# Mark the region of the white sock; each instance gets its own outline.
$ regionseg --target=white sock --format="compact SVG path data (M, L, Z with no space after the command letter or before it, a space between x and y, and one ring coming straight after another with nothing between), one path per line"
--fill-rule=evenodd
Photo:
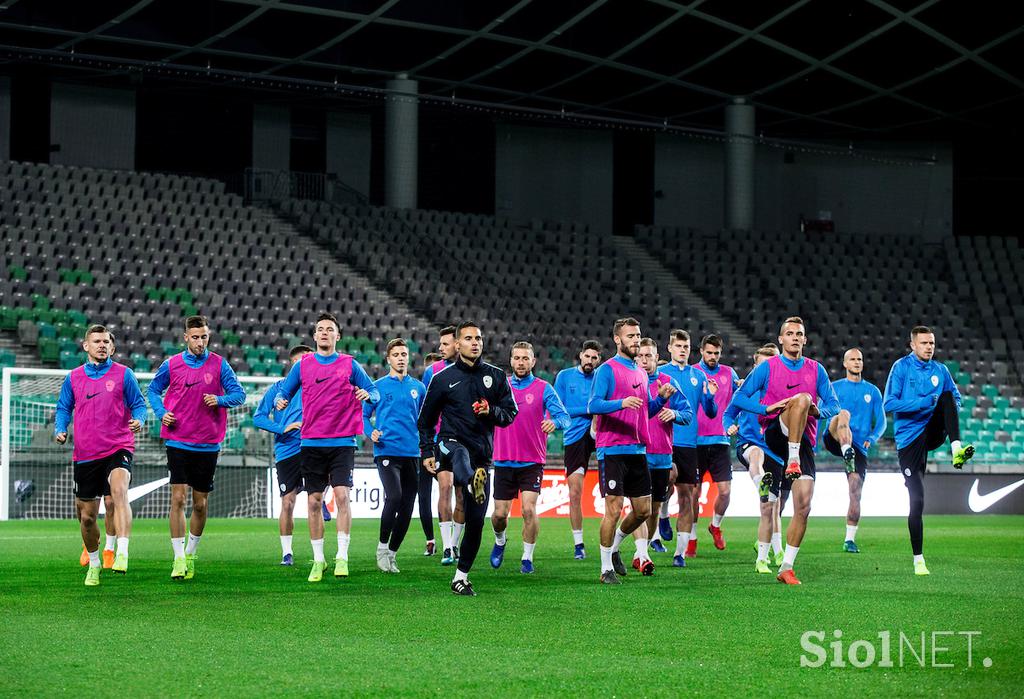
M788 442L788 459L789 463L794 461L799 464L800 462L800 443Z
M282 556L290 554L293 554L292 543L293 539L293 535L281 535L280 537L282 552Z
M697 525L696 520L691 527L690 534L690 539L697 541Z
M760 542L760 540L757 544L758 549L757 556L757 561L766 561L767 559L770 546L770 542Z
M495 531L495 544L499 546L506 546L506 530L499 532Z
M603 546L600 546L601 570L602 573L613 570L612 559L612 548Z
M635 557L644 560L648 558L648 552L647 550L649 543L648 539L638 538L635 541L636 550Z
M100 554L99 550L95 550L97 551L88 552L89 558L89 566L95 568L99 568L101 565Z
M715 513L712 518L712 526L719 528L724 517L724 514Z
M182 558L185 554L185 537L172 537L171 542L174 558Z
M858 525L846 525L846 541L855 541L855 538L858 527Z
M920 555L914 555L913 558L915 564L919 563L919 562L923 563L924 562L924 558L923 554L918 554Z
M528 543L524 542L523 546L524 548L522 560L532 561L536 544L537 543Z
M378 553L382 553L388 551L388 544L379 542L378 541L377 548Z
M189 533L188 538L187 544L185 550L185 555L194 555L200 542L201 536L196 536Z
M619 551L622 542L627 535L621 530L621 527L618 527L615 533L612 548L613 553Z
M787 544L785 550L783 562L780 570L792 569L800 547L798 547Z
M583 529L579 530L572 530L573 539L574 541L574 545L583 545L584 542L583 537Z
M776 555L782 551L781 532L777 532L772 534L771 540L771 544L772 548Z
M669 517L669 511L670 503L667 498L661 505L660 514L660 518L664 519Z
M442 549L451 549L452 532L453 522L449 521L439 522L442 541Z
M118 555L123 555L127 556L129 547L129 537L117 537L116 544L116 550Z
M324 542L323 537L319 539L311 540L311 544L313 552L314 560L316 562L325 562L324 553Z
M957 452L961 447L961 440L954 440L950 442L951 449L951 453L955 456Z
M468 581L468 573L462 571L458 569L456 569L454 577L452 582L463 581Z
M675 555L679 556L683 555L690 539L690 533L686 532L679 532L677 538Z
M116 535L106 534L104 550L114 551L115 547Z
M455 547L459 546L461 544L461 540L465 526L464 523L453 522L452 541L452 546Z
M350 539L350 534L338 532L337 536L338 548L337 558L341 558L348 561L348 555Z

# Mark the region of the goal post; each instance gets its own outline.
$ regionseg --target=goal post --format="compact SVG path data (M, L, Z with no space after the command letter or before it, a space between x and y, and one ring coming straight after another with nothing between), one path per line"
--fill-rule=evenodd
M74 518L72 452L74 433L72 424L67 445L59 445L52 439L57 399L68 370L8 367L2 370L0 419L0 520L28 518ZM272 482L273 454L273 436L252 426L252 415L264 393L279 378L263 376L239 376L238 380L247 393L245 405L228 410L227 433L218 462L215 494L210 500L210 515L225 517L266 517L272 514L274 490ZM136 517L165 517L169 506L170 488L167 482L166 453L154 413L149 409L145 427L136 437L132 479L129 494ZM135 374L144 394L154 373Z

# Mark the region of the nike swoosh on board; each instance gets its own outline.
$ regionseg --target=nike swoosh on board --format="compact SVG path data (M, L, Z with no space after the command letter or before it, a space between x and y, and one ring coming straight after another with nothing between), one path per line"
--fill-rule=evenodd
M969 507L973 512L978 513L982 512L1006 497L1019 488L1024 484L1024 479L1015 482L984 495L981 495L978 490L980 480L976 478L969 493L968 500Z

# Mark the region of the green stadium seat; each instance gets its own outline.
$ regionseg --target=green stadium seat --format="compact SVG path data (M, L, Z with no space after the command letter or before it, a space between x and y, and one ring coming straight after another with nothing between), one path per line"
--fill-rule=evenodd
M16 364L16 355L12 352L8 350L0 350L0 368L9 367L14 367Z
M416 341L411 339L407 339L406 341L410 354L421 354L421 345Z
M76 270L76 283L83 284L89 284L91 285L95 283L94 276L87 270Z
M83 325L88 325L88 317L80 311L76 310L68 310L66 314L68 321L74 324Z
M42 362L57 362L60 356L59 343L54 337L46 337L40 336L38 344L39 357Z
M169 357L176 354L180 351L179 345L175 342L171 341L162 341L160 345L161 351L165 357Z
M61 369L70 370L75 368L82 364L84 355L80 355L78 352L61 351L59 355L59 366Z
M69 339L61 339L59 342L59 347L61 352L76 352L81 351L81 345L76 341Z
M50 301L47 297L40 294L33 294L31 298L33 302L33 307L43 310L49 310L51 306Z
M77 276L74 270L68 269L60 269L58 270L60 281L63 283L68 283L73 284L77 283Z
M966 372L961 372L957 374L954 374L954 378L955 382L958 386L965 386L971 384L971 375Z
M146 286L148 287L143 287L143 291L147 300L156 301L161 301L163 296L162 292L159 288Z
M151 364L147 356L139 353L131 354L131 359L135 372L147 372L151 371Z
M957 374L960 370L960 363L955 360L947 360L943 362L951 374Z
M985 444L994 441L995 432L991 429L982 429L977 431L975 435L975 439L980 443Z
M27 271L23 267L17 266L9 266L8 271L9 279L14 280L23 281L27 280Z
M49 339L55 339L57 336L57 329L49 323L45 322L39 322L37 324L40 339L46 338Z
M999 391L997 386L990 384L984 384L982 387L982 394L990 398L994 398L999 395Z
M239 335L231 331L225 331L222 336L224 344L236 346L240 345L241 339Z
M19 318L16 312L12 309L5 307L0 307L0 331L16 331Z
M1008 397L1002 395L993 397L993 408L1001 412L1004 411L1010 407L1010 402Z

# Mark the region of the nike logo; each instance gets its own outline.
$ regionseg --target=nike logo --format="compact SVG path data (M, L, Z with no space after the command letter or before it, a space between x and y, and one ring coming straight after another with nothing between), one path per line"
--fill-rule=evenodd
M133 487L129 488L127 495L128 502L132 502L158 489L169 482L169 477L163 477L163 478ZM100 514L105 514L105 509L103 501L101 498L100 509Z
M1024 478L1018 481L1005 486L985 495L981 495L978 490L979 483L979 479L975 479L968 496L968 504L970 509L975 513L979 513L984 511L1019 488L1024 484Z
M461 383L461 380L454 383L450 383L449 385L449 389L453 388L456 386L460 383Z
M330 379L332 377L322 377L324 378L320 378L316 379L315 384L319 384Z
M637 383L632 385L632 388L635 389L639 388L642 384L641 383Z
M798 382L797 384L789 385L786 386L787 390L791 390L801 385Z
M188 383L186 381L185 386L185 388L190 388L193 386L198 385L199 382L197 381L198 382Z
M99 392L85 395L87 400L99 395Z

